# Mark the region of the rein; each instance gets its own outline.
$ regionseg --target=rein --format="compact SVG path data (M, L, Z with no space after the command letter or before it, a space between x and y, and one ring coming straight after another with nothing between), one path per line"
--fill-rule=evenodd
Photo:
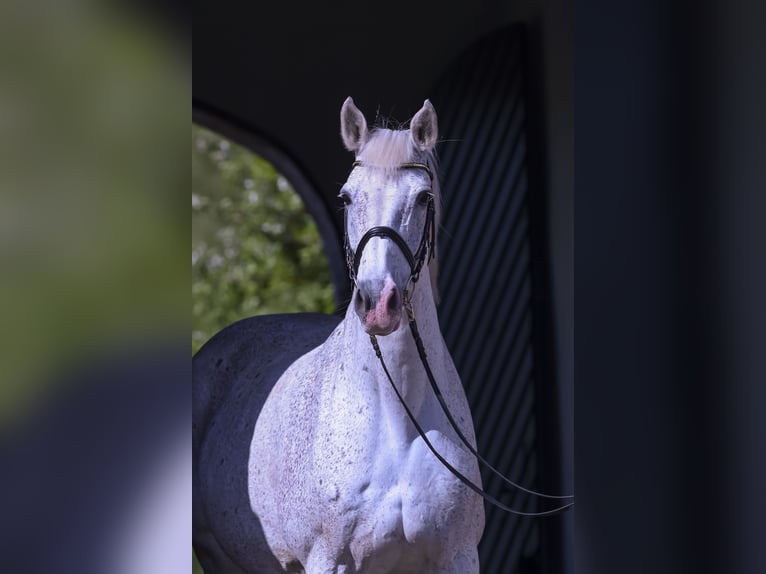
M408 284L417 282L427 255L429 263L433 256L435 235L433 196L428 200L426 221L420 243L414 255L406 242L396 230L386 226L377 226L370 229L362 236L355 250L350 247L347 225L345 220L345 245L350 277L355 286L362 253L368 241L374 237L389 238L398 246L410 265L411 273ZM482 457L460 429L448 408L428 362L426 350L418 329L408 290L403 291L403 306L407 314L409 326L421 361L432 389L449 423L461 441L478 461L510 485L529 494L550 499L571 499L574 495L564 495L558 496L539 493L521 486L509 479ZM481 496L488 502L504 511L521 516L540 517L554 515L569 509L575 502L570 502L554 509L538 512L526 512L515 510L504 504L478 486L452 466L434 447L397 388L387 367L375 335L370 335L371 344L387 378L410 420L427 447L443 465L466 486ZM413 162L402 164L400 168L418 168L425 169L433 181L433 174L426 164ZM359 161L354 161L353 167L364 165Z

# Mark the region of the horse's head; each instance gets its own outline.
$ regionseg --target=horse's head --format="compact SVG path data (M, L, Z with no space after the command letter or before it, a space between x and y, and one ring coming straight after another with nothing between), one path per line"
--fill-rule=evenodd
M344 144L356 157L353 168L339 195L345 204L347 252L351 274L356 287L352 304L366 331L371 334L388 335L400 326L405 293L409 292L433 256L439 211L439 193L434 152L438 130L435 110L428 100L411 120L409 129L394 130L382 128L369 130L364 116L349 97L341 108L341 133ZM430 268L433 286L426 287L432 295L435 291L435 263Z

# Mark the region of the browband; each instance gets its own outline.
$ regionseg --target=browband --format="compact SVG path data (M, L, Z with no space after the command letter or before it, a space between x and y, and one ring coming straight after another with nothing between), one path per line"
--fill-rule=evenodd
M433 180L433 174L430 168L427 164L418 162L409 162L398 165L397 168L407 169L405 168L424 169L428 174L430 179ZM357 167L363 167L366 165L358 159L352 163L352 168ZM371 166L367 165L370 167L374 167L376 166Z

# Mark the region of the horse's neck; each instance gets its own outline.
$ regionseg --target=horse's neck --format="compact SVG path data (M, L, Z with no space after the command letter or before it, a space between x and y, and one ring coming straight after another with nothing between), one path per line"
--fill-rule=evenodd
M389 335L377 338L385 364L395 384L404 397L409 408L415 413L420 412L430 388L418 351L411 332L406 313L403 312L402 321L398 329ZM402 410L371 344L370 337L365 332L354 310L350 307L344 320L346 340L343 344L348 351L347 360L354 364L365 364L373 377L383 405L395 405L393 410L399 417L403 416ZM447 350L440 332L437 313L429 282L425 280L418 283L412 293L411 299L418 329L431 367L440 377L444 364Z

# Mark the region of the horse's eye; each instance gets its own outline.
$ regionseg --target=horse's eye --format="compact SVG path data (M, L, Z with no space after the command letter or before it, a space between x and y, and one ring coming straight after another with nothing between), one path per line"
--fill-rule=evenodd
M351 197L349 193L344 191L341 191L338 196L343 202L346 206L350 205L352 202Z
M432 192L429 190L423 190L418 193L416 200L419 205L427 205L431 200L433 196Z

